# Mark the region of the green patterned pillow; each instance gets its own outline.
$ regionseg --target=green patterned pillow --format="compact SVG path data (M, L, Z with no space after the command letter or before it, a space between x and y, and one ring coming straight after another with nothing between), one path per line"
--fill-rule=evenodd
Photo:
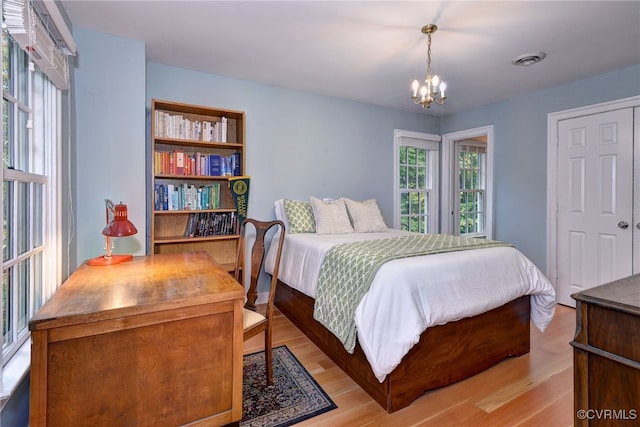
M290 233L315 233L316 229L312 207L310 202L300 201L296 200L284 199L284 207L289 227L287 231Z

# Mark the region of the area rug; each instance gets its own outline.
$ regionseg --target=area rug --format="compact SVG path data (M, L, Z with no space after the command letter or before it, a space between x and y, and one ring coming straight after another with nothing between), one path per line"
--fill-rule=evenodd
M259 352L244 356L243 369L243 417L239 426L254 427L280 427L289 426L331 410L337 408L335 404L286 346L273 347L273 365L274 383L271 387L266 385L264 351Z

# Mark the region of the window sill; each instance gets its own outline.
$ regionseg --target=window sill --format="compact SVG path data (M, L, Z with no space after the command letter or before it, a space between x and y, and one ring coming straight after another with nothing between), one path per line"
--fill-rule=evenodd
M9 362L2 368L2 379L0 395L0 411L4 406L5 404L17 388L28 372L30 368L31 354L31 341L29 338L13 356Z

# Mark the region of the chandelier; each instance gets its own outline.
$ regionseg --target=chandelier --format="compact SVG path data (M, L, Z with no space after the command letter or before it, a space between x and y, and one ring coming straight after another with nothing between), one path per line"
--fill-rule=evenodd
M430 108L431 103L434 102L439 105L443 105L446 98L445 94L446 84L437 77L439 76L431 74L431 35L437 30L437 26L434 24L424 25L421 32L428 35L427 68L425 81L421 88L418 80L414 80L412 84L412 95L411 97L416 105L421 105L422 108Z

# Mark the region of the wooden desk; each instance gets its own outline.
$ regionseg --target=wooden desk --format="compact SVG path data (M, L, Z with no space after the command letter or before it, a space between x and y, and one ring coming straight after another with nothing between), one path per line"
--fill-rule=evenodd
M110 266L80 266L29 322L32 333L30 426L134 426L223 425L240 420L242 415L242 311L244 292L243 287L203 252L135 257L131 262Z
M576 302L576 334L571 344L574 348L574 405L576 426L617 425L637 425L640 421L640 274L638 274L572 295Z

